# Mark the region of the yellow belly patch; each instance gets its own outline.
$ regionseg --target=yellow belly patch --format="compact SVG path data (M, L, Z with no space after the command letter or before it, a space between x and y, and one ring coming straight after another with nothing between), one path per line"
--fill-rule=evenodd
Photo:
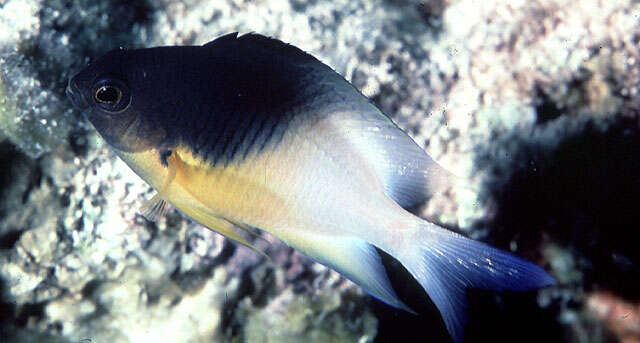
M273 215L282 214L285 208L285 202L267 187L266 158L251 158L240 164L232 163L226 166L213 167L192 154L185 148L175 148L168 158L166 167L160 162L158 150L138 153L120 153L121 158L131 166L133 170L159 192L144 208L156 208L159 201L167 201L189 217L215 231L242 244L252 247L236 230L252 227L268 227L274 220Z

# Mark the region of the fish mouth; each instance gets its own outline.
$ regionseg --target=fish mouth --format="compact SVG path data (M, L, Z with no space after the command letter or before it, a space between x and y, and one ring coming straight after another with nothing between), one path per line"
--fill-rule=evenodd
M90 106L82 94L79 90L77 85L72 78L70 78L67 86L65 92L67 96L75 107L80 110L84 110Z

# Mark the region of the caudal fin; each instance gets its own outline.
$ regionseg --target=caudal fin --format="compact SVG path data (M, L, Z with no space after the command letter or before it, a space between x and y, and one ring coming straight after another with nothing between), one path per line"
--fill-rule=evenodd
M462 342L467 321L467 308L466 289L473 288L500 291L526 291L555 284L555 280L543 270L534 264L525 261L510 254L444 229L425 221L420 221L415 227L405 231L399 245L387 251L398 259L426 291L439 310L450 334L455 342Z

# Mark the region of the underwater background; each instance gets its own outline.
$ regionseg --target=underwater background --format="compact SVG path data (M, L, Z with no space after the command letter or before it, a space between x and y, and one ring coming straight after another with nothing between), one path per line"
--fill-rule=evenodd
M139 208L154 192L112 153L63 93L70 75L111 49L205 43L227 32L255 32L279 38L314 55L349 80L447 169L472 181L475 191L461 190L435 197L412 211L439 224L508 251L544 267L558 280L558 286L523 294L470 293L468 342L640 342L640 208L640 1L625 0L509 0L495 1L449 0L415 1L352 0L76 1L0 0L0 342L359 342L450 342L438 313L392 260L385 261L399 294L423 315L418 316L383 305L332 271L266 235L252 242L271 257L271 261L173 212L154 224L139 215Z

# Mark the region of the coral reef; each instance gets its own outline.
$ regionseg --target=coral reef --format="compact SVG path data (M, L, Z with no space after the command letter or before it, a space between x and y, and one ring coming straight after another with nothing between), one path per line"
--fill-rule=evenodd
M181 342L396 342L449 341L443 324L424 294L391 259L384 259L400 295L423 315L417 316L387 307L364 294L359 288L266 235L254 242L271 257L271 262L172 212L157 223L149 223L137 213L141 203L152 195L148 186L115 157L65 98L64 91L69 74L110 49L162 45L201 44L230 31L255 32L275 36L309 51L351 81L444 166L473 183L471 187L431 199L415 213L546 266L560 283L557 287L527 294L471 294L469 341L503 341L638 342L640 262L634 231L640 218L633 205L640 194L640 24L640 4L636 1L557 0L511 1L433 0L426 1L338 0L121 1L7 0L0 5L0 342L134 342L153 339Z

